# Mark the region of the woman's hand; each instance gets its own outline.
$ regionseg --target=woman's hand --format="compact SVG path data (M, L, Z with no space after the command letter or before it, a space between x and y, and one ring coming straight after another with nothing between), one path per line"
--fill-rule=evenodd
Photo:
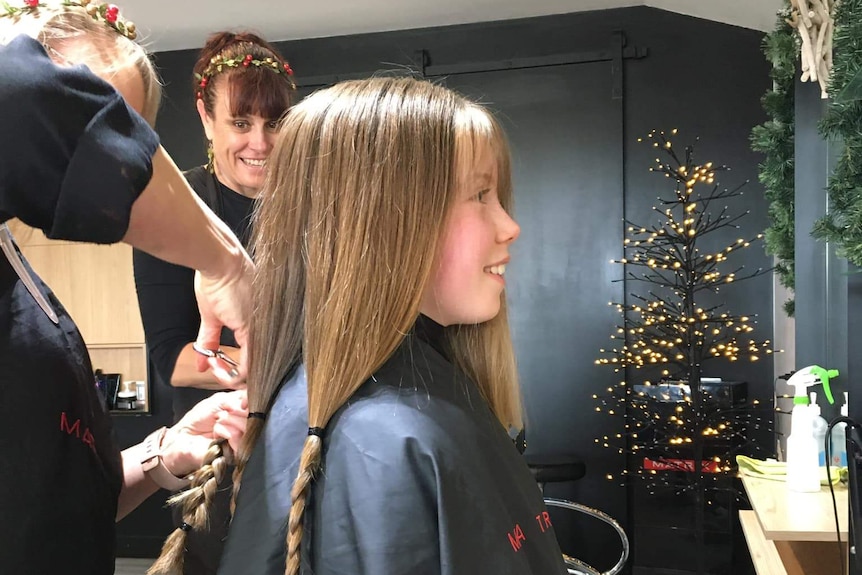
M206 275L200 272L195 273L195 290L201 317L201 325L196 343L199 348L210 350L218 350L222 327L231 329L240 348L240 355L236 368L217 356L208 358L202 355L197 360L198 371L204 371L209 367L224 387L231 389L243 389L248 365L248 333L251 314L251 287L254 270L254 264L244 251L238 255L230 272L219 276Z
M167 430L161 448L161 456L165 466L175 476L182 477L198 469L212 441L216 439L226 439L232 450L236 451L245 431L248 415L246 390L237 391L217 393L201 401L193 408L177 423Z

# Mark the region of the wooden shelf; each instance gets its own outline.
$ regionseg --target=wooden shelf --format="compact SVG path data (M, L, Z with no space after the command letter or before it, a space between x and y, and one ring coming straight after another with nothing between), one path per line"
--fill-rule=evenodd
M100 369L105 373L121 373L124 381L136 380L141 381L147 381L147 356L145 344L115 344L111 345L87 345L94 369Z
M835 487L841 542L839 547L835 526L835 517L830 490L827 486L814 493L797 493L789 490L785 482L742 476L742 481L753 509L739 511L740 521L757 575L832 575L847 571L846 563L848 558L847 529L849 508L847 488L840 485ZM845 564L843 572L841 565L842 560Z
M755 511L751 510L740 510L739 515L741 525L757 575L786 575L787 571L778 552L774 541L766 539L758 521Z
M784 482L746 476L742 476L742 482L766 538L773 540L816 541L837 541L835 516L829 487L822 487L818 493L797 493L789 490ZM846 542L848 538L848 491L844 485L835 485L835 493L841 539Z
M138 409L134 410L121 410L113 409L108 412L113 416L129 417L140 416L151 416L151 411Z

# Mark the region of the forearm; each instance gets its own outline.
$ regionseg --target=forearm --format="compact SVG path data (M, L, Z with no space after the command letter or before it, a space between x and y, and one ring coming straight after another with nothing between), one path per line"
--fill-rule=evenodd
M144 473L141 463L143 452L143 444L138 444L127 449L122 452L123 470L124 479L118 502L116 521L120 520L137 507L160 488Z
M160 146L153 157L153 175L148 185L132 206L130 222L123 241L162 260L196 269L211 277L228 274L242 266L243 250L238 240L230 230L193 192L179 170L164 150Z
M199 372L196 366L197 355L192 346L192 342L183 347L178 357L171 377L170 382L173 387L190 387L211 390L223 390L227 389L223 384L218 381L211 371ZM238 360L240 352L238 348L229 346L221 346L221 349L235 360Z
M123 451L122 455L124 479L118 502L116 521L122 519L161 487L174 491L185 487L189 483L184 476L200 466L201 454L195 454L193 446L186 441L177 441L179 432L176 427L161 428L153 432L142 442ZM205 438L203 443L208 444L210 440ZM149 464L145 472L145 460ZM176 476L175 470L179 473L184 477Z

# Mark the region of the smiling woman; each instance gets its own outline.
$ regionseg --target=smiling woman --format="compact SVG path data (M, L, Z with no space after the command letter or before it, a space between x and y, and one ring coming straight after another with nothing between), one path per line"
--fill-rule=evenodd
M193 89L197 102L197 109L208 140L209 164L185 172L186 177L195 191L246 245L250 232L250 223L254 200L263 185L267 160L272 149L279 119L289 107L294 87L290 65L265 40L253 34L222 32L212 35L201 51L194 69ZM164 262L141 252L134 252L135 278L147 346L157 377L173 386L173 407L175 420L181 418L196 402L222 388L214 373L198 373L192 342L197 338L198 310L195 302L192 270ZM183 572L196 575L215 573L227 524L229 491L222 491L213 516L213 531L207 536L193 535L189 539ZM226 329L219 340L225 357L239 357L235 336ZM234 378L230 384L235 387L244 386L244 381ZM230 366L225 364L225 374L230 376Z
M235 34L224 32L213 35L202 50L194 70L197 107L208 141L209 168L224 185L247 197L256 197L263 183L265 162L271 149L277 122L290 103L290 94L295 87L292 81L292 70L274 48L258 36L248 33Z

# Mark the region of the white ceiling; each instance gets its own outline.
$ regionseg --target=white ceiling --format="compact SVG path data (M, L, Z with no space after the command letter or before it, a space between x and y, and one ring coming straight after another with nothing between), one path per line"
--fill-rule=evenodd
M771 30L775 23L776 12L783 4L783 0L433 0L306 0L300 4L276 0L121 0L122 16L135 21L151 51L161 51L201 47L208 33L224 29L252 29L273 41L320 37L520 18L544 15L643 5L674 11L679 13L759 30Z

